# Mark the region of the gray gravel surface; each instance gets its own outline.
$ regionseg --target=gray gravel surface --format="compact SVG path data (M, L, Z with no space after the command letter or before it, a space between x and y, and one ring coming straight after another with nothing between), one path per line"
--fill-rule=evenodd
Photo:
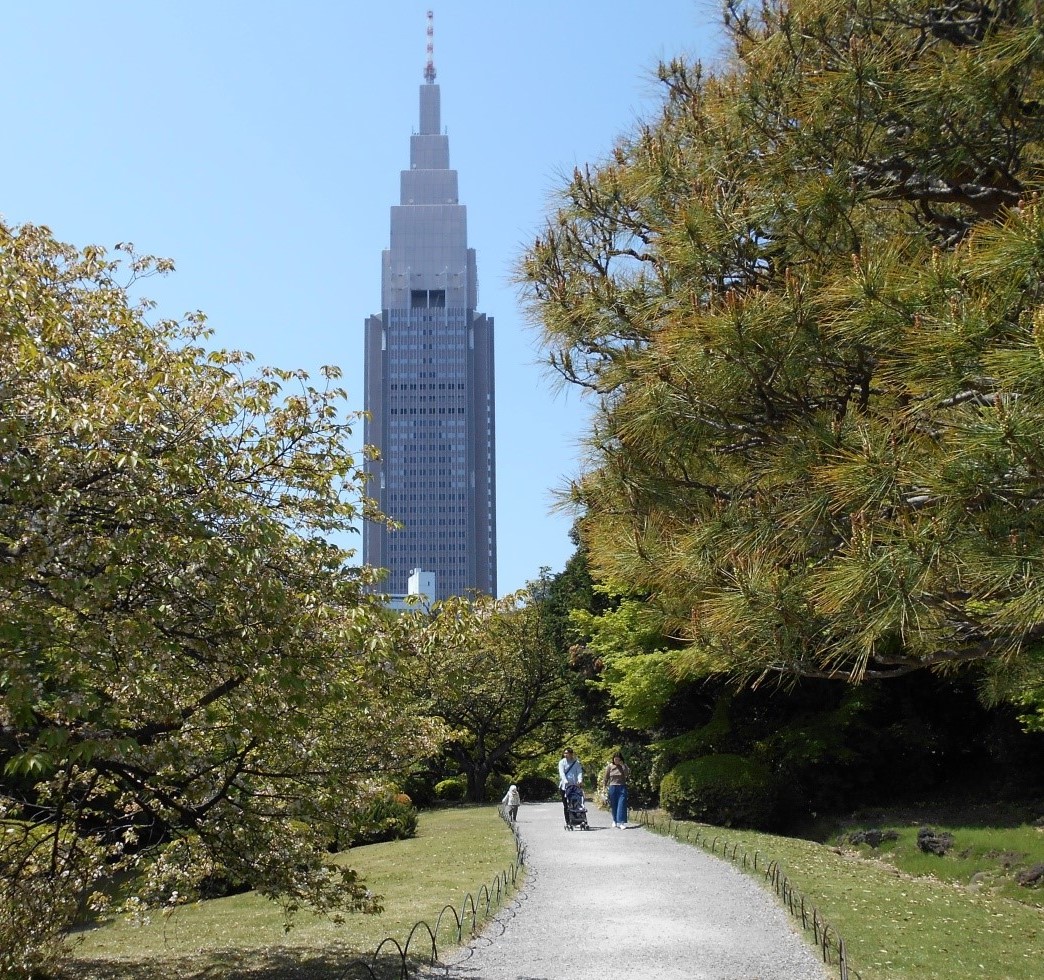
M798 934L789 916L756 880L698 848L633 826L620 830L612 828L608 814L588 803L590 830L565 831L560 803L522 805L517 825L527 849L526 879L515 897L470 944L451 954L427 975L456 980L796 980L823 980L834 975L821 964L817 951Z

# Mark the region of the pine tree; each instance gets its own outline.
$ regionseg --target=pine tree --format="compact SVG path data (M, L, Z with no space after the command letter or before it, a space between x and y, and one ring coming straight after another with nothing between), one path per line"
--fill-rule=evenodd
M608 160L575 172L545 230L524 255L520 271L554 369L597 399L585 468L572 487L593 571L619 592L642 597L686 647L672 658L676 676L726 675L745 680L830 677L856 681L975 663L986 664L997 694L1040 682L1044 600L1044 214L1037 197L1044 177L1044 13L1034 1L794 0L726 6L732 56L713 72L677 59L659 68L666 94L661 115L618 142Z

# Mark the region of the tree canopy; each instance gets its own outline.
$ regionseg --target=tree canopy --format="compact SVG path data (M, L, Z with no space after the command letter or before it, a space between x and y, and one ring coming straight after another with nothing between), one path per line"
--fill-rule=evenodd
M544 755L549 744L556 744L567 727L575 704L567 680L567 654L555 641L555 633L540 599L532 588L499 599L483 596L446 599L430 609L405 613L394 622L398 648L407 651L402 667L413 695L429 715L446 726L448 734L444 749L467 778L468 798L476 802L484 801L488 778L494 774L510 774L519 761Z
M126 249L122 262L91 246L80 251L56 242L45 228L0 226L0 385L4 408L0 422L0 810L5 830L0 848L1 905L11 911L0 948L28 963L49 927L60 931L113 874L148 868L138 897L171 905L208 877L221 876L254 886L292 909L375 909L379 903L350 869L333 865L326 848L362 804L434 744L434 728L411 712L374 623L368 571L349 564L353 554L330 542L370 509L348 444L353 418L344 416L334 368L319 389L302 373L267 369L249 374L249 355L205 350L203 317L149 323L149 305L129 298L135 281L170 267Z
M669 655L675 677L725 675L747 681L808 676L862 680L978 662L988 666L998 692L1039 681L1044 622L1044 211L1037 196L1044 178L1044 26L1039 3L1028 0L769 0L724 5L732 55L713 71L678 60L662 65L663 113L618 142L606 161L575 171L545 229L523 256L520 272L554 369L597 401L584 470L571 487L593 571L614 590L643 599L683 647Z

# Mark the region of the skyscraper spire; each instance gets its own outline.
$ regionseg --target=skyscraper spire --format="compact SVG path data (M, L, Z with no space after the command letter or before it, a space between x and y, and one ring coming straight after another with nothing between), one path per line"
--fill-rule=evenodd
M429 84L434 83L436 76L433 57L433 11L429 9L427 13L427 60L424 75L425 81Z

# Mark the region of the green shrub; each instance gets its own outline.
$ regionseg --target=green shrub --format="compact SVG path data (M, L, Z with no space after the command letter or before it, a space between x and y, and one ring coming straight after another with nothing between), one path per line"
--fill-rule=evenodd
M558 797L559 793L557 783L553 778L536 775L527 775L516 780L516 784L523 800L530 801L552 800Z
M438 782L434 788L435 798L442 802L460 802L465 799L467 792L467 785L465 777L455 777Z
M350 835L350 844L353 846L415 837L418 821L418 812L405 794L389 794L373 800L360 812Z
M426 767L418 766L405 778L402 789L411 797L414 804L421 809L431 806L437 802L434 789L435 784L439 781L441 773L431 771Z
M776 791L771 774L767 768L753 760L739 755L720 754L706 756L681 763L664 777L660 786L660 806L675 819L689 819L725 826L764 828L772 823L776 805Z
M724 751L732 730L729 715L732 700L731 694L723 693L716 699L711 717L707 723L697 728L670 738L654 742L649 746L652 756L649 778L650 787L656 790L664 776L680 763L701 756Z

